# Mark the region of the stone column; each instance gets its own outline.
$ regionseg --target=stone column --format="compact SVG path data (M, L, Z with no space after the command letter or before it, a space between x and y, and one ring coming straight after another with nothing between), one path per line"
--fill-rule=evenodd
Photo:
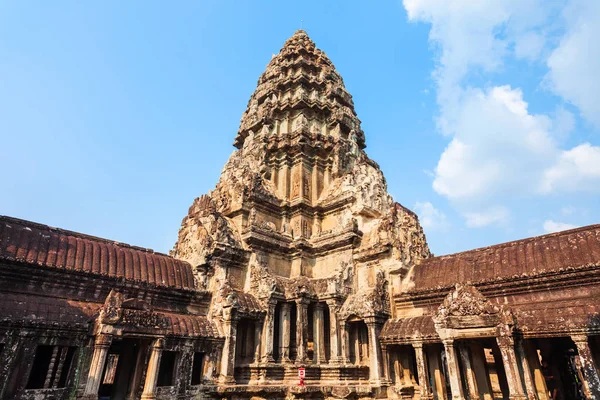
M274 323L275 315L276 301L270 300L268 304L268 307L264 322L263 333L263 344L262 349L263 353L262 357L262 361L271 363L274 362L273 354L274 332Z
M290 169L288 164L285 160L282 166L281 165L280 184L280 192L283 198L285 198L289 199L291 194L289 189L290 185L291 178L290 175Z
M393 380L396 386L401 386L404 374L403 367L400 361L400 355L398 351L396 349L396 351L392 353L392 360L394 368L394 378Z
M338 324L337 315L338 304L336 300L332 299L327 301L329 311L330 321L330 363L340 363L340 332Z
M433 380L433 392L435 392L435 398L443 400L447 399L446 388L446 383L441 364L440 356L441 352L441 348L437 346L433 349L432 349L427 353L429 366L432 372Z
M586 399L600 399L600 380L598 375L598 371L596 368L589 345L587 335L571 335L571 338L577 347L581 369L584 378L583 387Z
M158 376L158 371L163 350L164 346L164 338L160 338L155 340L152 346L152 350L150 358L148 364L144 387L143 392L141 398L143 400L152 400L156 399L156 388Z
M105 334L97 334L95 341L94 351L83 396L84 399L89 400L98 398L98 392L102 377L102 374L104 370L105 363L112 340L112 336Z
M454 346L454 341L451 339L444 339L443 342L446 356L448 371L449 378L452 395L452 399L460 400L464 399L461 382L459 365Z
M314 308L313 329L314 355L314 362L318 364L326 363L324 340L324 305L321 303L316 303Z
M463 367L464 372L470 399L479 399L479 393L477 385L473 368L471 362L468 346L465 342L459 345L459 351L461 360Z
M261 340L262 336L263 324L259 321L255 321L254 324L254 363L257 364L261 362Z
M488 382L489 378L486 363L484 350L480 343L475 342L470 345L472 366L474 372L478 390L480 397L484 400L493 400L493 396L492 391Z
M308 313L308 302L303 299L296 299L296 314L297 318L296 325L296 341L297 353L296 362L301 363L305 363L307 360L307 347Z
M346 365L349 361L349 356L348 352L349 348L349 344L348 325L346 321L339 321L340 333L340 342L341 351L340 362Z
M283 303L281 307L280 316L280 328L279 335L280 351L281 363L290 363L290 338L291 334L290 330L291 324L290 326L291 303Z
M370 382L374 384L381 384L381 353L379 343L379 335L381 328L380 324L374 321L367 322L368 332L369 355L370 361L369 365L370 377Z
M417 371L418 375L421 394L421 398L427 398L431 396L431 392L429 386L429 375L427 365L427 360L426 360L422 342L417 342L412 344L413 348L414 348L417 367Z
M537 353L537 349L534 347L530 341L525 341L522 345L526 355L528 362L533 374L533 379L537 394L537 398L540 400L549 400L548 392L543 374L540 363L539 357Z
M502 358L509 391L509 399L525 399L526 397L523 390L521 379L518 368L518 364L514 349L514 339L510 336L500 336L496 338Z
M523 338L518 338L515 344L516 346L516 352L517 358L520 362L523 380L524 384L525 384L526 396L529 400L536 400L536 392L537 392L528 359L524 349Z
M311 202L317 199L318 199L319 194L318 181L318 166L317 159L315 156L314 164L312 165L311 184L311 189L310 198ZM317 231L313 232L314 233Z
M223 383L235 383L234 374L235 361L238 318L234 315L234 311L230 308L224 311L225 317L223 327L225 338L221 359L220 381Z
M383 370L382 374L383 374L382 380L385 384L389 385L391 381L389 374L389 366L390 360L389 362L388 346L382 344L381 348L382 356Z

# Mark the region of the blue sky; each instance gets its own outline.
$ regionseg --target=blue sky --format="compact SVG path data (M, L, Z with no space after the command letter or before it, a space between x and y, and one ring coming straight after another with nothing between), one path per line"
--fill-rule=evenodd
M301 1L218 1L164 3L156 1L54 2L0 1L0 151L3 167L0 213L167 252L176 240L179 225L193 199L213 188L230 153L243 110L272 54L277 53L286 39L301 25L334 62L354 100L366 134L368 155L381 165L394 199L419 213L433 253L444 254L598 222L600 215L600 101L600 48L596 38L600 36L600 2L583 0L455 1L417 0L370 2Z

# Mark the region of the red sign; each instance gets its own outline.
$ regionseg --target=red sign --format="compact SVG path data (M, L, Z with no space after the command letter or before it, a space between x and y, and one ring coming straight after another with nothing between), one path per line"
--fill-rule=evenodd
M300 380L299 385L300 386L306 386L306 383L304 382L305 374L305 368L302 367L298 369L298 375Z

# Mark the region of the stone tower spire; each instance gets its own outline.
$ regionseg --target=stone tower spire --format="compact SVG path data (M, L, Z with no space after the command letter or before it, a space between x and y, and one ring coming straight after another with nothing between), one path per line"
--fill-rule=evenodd
M304 30L298 30L285 43L279 54L273 57L262 75L243 115L234 144L236 148L226 164L214 191L195 200L183 222L173 254L197 266L198 283L216 289L223 286L251 293L258 298L268 298L274 291L288 296L287 287L300 280L317 295L319 285L342 296L375 287L377 273L402 278L409 267L421 258L429 256L428 246L415 214L395 202L387 192L386 182L378 165L366 156L364 132L342 78L324 52L318 49Z

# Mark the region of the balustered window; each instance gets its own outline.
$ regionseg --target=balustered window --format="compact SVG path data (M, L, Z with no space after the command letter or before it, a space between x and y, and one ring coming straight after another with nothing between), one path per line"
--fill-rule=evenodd
M26 388L29 389L38 389L61 388L66 386L67 380L76 348L67 346L38 345Z

